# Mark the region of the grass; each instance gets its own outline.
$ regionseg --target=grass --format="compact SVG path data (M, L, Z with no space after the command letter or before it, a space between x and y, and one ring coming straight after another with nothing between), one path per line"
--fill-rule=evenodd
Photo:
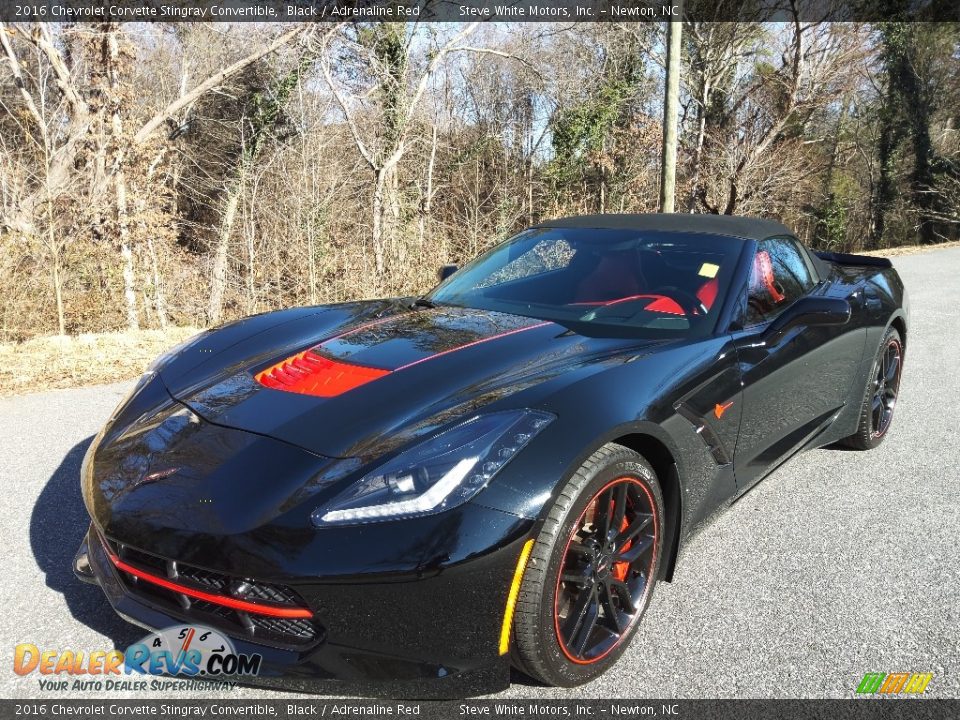
M107 383L131 379L140 375L158 355L200 331L196 328L177 327L163 330L39 337L19 343L0 342L0 396Z

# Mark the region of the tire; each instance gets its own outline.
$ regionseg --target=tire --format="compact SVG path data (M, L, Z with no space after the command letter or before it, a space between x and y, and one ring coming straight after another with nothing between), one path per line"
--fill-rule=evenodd
M899 332L892 327L887 330L880 345L866 382L857 431L840 442L846 446L860 450L874 449L884 441L892 424L894 411L898 396L903 363L903 345ZM895 358L895 366L891 367L891 358ZM876 404L879 400L881 407L879 413Z
M636 452L617 444L607 444L592 454L562 489L535 542L521 585L513 623L512 660L519 670L548 685L571 687L593 680L613 665L628 646L649 603L660 567L663 543L663 498L656 474L648 462ZM599 509L602 504L609 509L604 518Z

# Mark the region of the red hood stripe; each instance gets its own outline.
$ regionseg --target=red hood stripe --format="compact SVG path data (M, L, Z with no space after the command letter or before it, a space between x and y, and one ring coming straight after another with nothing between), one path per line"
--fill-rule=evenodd
M448 349L406 364L396 368L394 371L400 371L431 360L446 355L468 348L512 335L542 327L552 324L550 321L540 323L515 329L497 334Z

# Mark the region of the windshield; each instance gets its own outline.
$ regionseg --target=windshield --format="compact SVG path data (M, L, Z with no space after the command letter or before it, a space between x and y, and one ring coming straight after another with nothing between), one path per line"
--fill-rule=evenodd
M580 331L630 330L629 334L647 337L684 337L711 333L743 244L739 239L719 235L615 229L563 228L534 228L501 243L445 280L427 298L436 303L498 311L558 322Z

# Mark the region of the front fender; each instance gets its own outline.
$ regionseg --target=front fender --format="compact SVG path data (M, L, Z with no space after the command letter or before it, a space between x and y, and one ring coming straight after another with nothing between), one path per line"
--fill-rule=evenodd
M694 427L673 408L674 402L718 372L714 360L729 341L725 337L666 348L573 381L536 405L559 418L542 433L474 500L479 504L543 521L567 481L594 451L608 442L618 441L632 447L649 437L661 446L669 457L667 464L676 465L676 478L661 478L661 483L676 482L676 497L679 502L681 536L724 504L735 494L736 486L731 464L719 465Z

